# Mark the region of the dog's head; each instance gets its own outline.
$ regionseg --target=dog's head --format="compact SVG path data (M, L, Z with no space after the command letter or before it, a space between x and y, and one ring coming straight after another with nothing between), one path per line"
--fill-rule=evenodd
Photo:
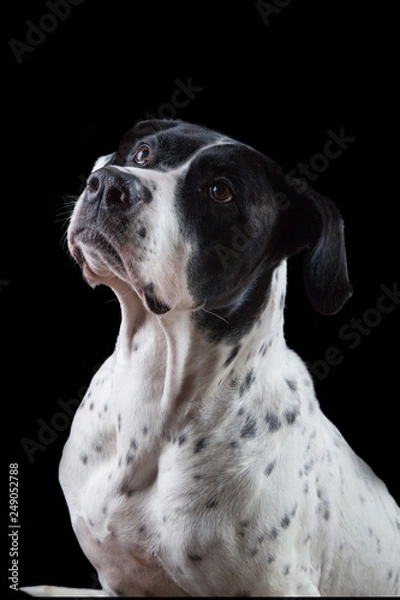
M306 290L314 309L326 315L339 310L352 293L348 279L342 218L334 204L311 189L299 189L299 182L289 180L275 162L248 146L208 129L178 121L153 120L141 122L125 135L115 153L98 159L72 215L68 233L69 248L90 284L105 283L111 285L116 278L128 284L151 312L161 314L174 309L193 310L200 307L226 315L241 311L247 314L265 302L270 274L282 260L306 248L308 252L304 261L304 277Z

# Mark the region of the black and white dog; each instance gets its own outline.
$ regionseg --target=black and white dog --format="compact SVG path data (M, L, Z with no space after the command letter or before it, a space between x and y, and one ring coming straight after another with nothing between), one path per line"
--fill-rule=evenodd
M283 330L287 258L305 249L304 278L306 292L314 308L325 315L337 312L352 294L347 272L342 218L332 202L294 180L290 181L273 161L248 146L206 128L177 121L144 120L126 134L116 152L97 161L73 212L68 233L69 248L90 285L110 285L121 303L122 321L115 351L96 374L76 414L60 467L60 480L69 508L73 527L84 552L98 572L104 595L288 596L293 595L390 595L399 593L400 562L400 511L384 485L352 450L319 408L309 373L300 358L286 346ZM26 591L41 594L95 594L94 590L69 590L45 586Z

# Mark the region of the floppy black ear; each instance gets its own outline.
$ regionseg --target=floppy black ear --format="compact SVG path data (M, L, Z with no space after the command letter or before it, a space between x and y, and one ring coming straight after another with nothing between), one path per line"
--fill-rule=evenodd
M307 294L314 308L322 314L333 314L339 311L352 294L353 290L348 275L344 233L344 222L334 203L311 189L307 193L310 203L310 210L318 212L320 221L318 238L310 241L308 252L304 261L304 281Z
M270 161L268 166L270 181L273 189L272 200L275 204L277 217L277 236L275 242L276 251L284 252L282 258L290 256L300 251L304 248L308 248L304 263L304 280L306 292L314 309L323 314L333 314L339 311L352 294L352 288L348 276L344 234L344 223L339 211L333 202L310 188L305 180L289 179L277 165Z

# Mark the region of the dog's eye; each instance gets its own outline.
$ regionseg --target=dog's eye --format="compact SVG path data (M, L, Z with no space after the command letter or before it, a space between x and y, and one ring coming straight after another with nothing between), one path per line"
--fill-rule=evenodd
M233 197L233 193L227 184L223 180L214 181L209 188L209 194L212 199L220 203L225 203L231 201Z
M148 163L151 157L151 151L150 147L146 144L142 144L135 153L133 157L133 161L137 164L140 165L144 165Z

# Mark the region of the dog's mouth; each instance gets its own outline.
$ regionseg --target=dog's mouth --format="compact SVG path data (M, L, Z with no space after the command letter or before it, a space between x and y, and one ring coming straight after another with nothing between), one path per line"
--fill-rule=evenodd
M118 252L114 246L102 235L97 232L89 231L82 228L71 235L68 244L71 254L81 269L84 278L91 287L95 287L101 283L113 287L113 283L117 278L127 283L138 296L149 311L157 315L162 315L171 310L170 306L159 298L155 291L154 283L141 283L140 279L136 276L123 258L123 252Z
M75 244L71 244L70 246L70 250L71 254L81 269L83 271L87 266L87 264L83 252L79 246Z
M103 236L96 231L81 228L72 234L68 242L69 249L72 256L80 267L85 278L90 285L96 285L103 282L102 279L108 279L116 275L119 276L125 271L120 255L110 242Z

